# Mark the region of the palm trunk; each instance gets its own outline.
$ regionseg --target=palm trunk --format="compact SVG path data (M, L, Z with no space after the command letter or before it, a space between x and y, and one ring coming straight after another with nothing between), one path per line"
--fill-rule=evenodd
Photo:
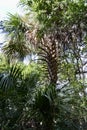
M42 58L42 60L46 62L47 69L49 77L50 83L50 84L54 84L52 85L56 86L57 78L58 78L57 75L58 69L58 65L57 61L58 57L56 43L55 41L51 39L51 40L50 44L48 41L50 40L46 41L44 38L42 41L42 43L40 47L41 50L40 55Z

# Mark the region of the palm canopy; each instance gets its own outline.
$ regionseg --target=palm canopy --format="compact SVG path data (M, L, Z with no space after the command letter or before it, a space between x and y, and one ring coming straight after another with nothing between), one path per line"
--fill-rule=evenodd
M26 39L25 33L27 29L27 26L24 21L24 18L19 16L18 14L12 15L14 14L8 14L8 19L3 21L2 27L3 25L3 31L6 35L7 36L6 39L7 37L6 43L3 48L4 53L11 59L14 57L16 57L20 59L25 57L29 52L30 51L27 44Z

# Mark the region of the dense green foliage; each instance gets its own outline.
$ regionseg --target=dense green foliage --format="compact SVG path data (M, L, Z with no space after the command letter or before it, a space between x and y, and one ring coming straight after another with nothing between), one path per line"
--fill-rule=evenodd
M0 129L3 130L83 130L87 129L87 109L86 105L87 101L87 95L86 91L87 85L86 78L87 80L86 72L87 74L86 67L87 62L86 58L87 52L86 53L87 45L87 4L85 0L20 0L19 5L23 8L25 12L24 16L9 14L8 18L1 22L1 27L3 31L6 35L6 43L2 49L3 53L0 57ZM23 60L28 54L32 60L35 55L37 57L28 65L24 65Z

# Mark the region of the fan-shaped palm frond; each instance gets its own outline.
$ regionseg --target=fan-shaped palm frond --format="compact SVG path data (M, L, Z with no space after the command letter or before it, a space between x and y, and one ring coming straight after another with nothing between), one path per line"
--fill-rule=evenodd
M6 44L4 45L3 50L6 55L11 59L11 58L16 57L20 59L23 58L28 54L29 54L30 50L28 45L26 41L26 38L25 33L28 27L27 26L22 17L21 17L17 14L14 15L10 14L8 15L8 19L4 21L3 22L3 31L7 36Z
M20 69L20 67L16 65L12 65L11 68L10 66L8 70L1 73L0 76L0 87L5 90L8 89L10 89L18 86L19 85L20 85L22 77L22 69Z
M8 44L4 45L2 49L4 53L8 56L8 58L12 60L14 57L14 59L17 58L22 59L27 55L30 53L30 49L29 48L25 42L26 41L10 41ZM21 43L20 44L20 42L21 42Z
M6 32L8 35L16 37L18 33L19 34L20 32L24 33L25 32L27 28L25 23L24 22L22 17L17 14L14 14L14 15L10 13L9 13L6 21L5 19L3 22L3 32Z

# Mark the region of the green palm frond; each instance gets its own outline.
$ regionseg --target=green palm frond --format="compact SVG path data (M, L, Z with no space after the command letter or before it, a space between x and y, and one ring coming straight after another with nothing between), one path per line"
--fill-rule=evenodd
M2 49L5 54L11 59L14 58L15 59L16 58L20 58L18 59L23 58L30 53L30 49L29 48L25 43L26 42L21 41L17 41L13 42L15 41L10 41L8 44L4 45Z
M21 59L19 58L24 58L25 56L29 54L30 50L28 44L26 40L25 32L27 31L28 27L24 20L24 18L23 18L17 14L13 15L12 14L8 14L8 19L4 21L3 22L3 31L7 36L6 44L4 45L2 49L3 51L10 59L15 58L15 57Z
M5 89L3 90L10 89L12 88L13 90L13 88L18 86L19 84L20 86L22 75L22 69L20 69L20 67L16 65L11 65L13 66L9 67L10 68L6 71L0 74L0 88Z
M10 35L13 36L16 35L16 37L19 32L20 32L24 33L26 30L26 25L22 19L23 18L18 15L19 14L14 14L14 15L10 13L9 12L7 20L4 20L3 23L3 32L5 32ZM15 35L13 35L13 34L14 34Z

